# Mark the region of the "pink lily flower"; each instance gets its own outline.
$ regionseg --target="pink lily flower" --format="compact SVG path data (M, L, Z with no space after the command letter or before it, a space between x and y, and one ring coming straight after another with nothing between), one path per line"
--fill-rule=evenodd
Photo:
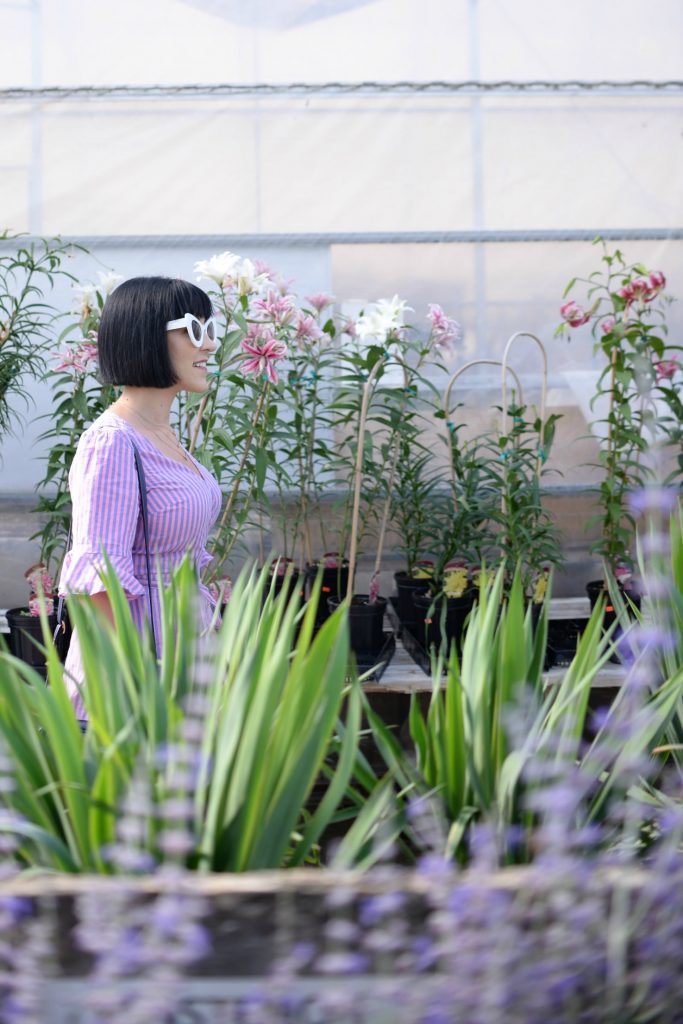
M282 295L273 289L269 289L265 298L257 299L253 302L253 309L266 314L267 318L282 326L288 325L294 317L296 310L293 297L290 295Z
M98 351L96 342L88 341L84 341L77 346L66 350L62 352L55 352L54 355L61 360L54 368L55 372L68 371L74 371L77 373L86 373L91 362L97 361Z
M607 334L613 331L616 324L615 318L611 317L606 317L601 323L601 329L603 334Z
M432 326L431 337L435 347L451 351L453 342L458 342L462 336L462 328L456 320L447 316L438 304L429 304L429 311L426 318L430 320Z
M332 305L335 301L335 297L326 293L317 293L305 297L306 300L316 311L319 314L328 306Z
M300 310L297 313L295 338L298 342L302 342L308 339L312 341L317 341L324 337L324 332L321 331L315 319Z
M287 353L287 347L284 342L275 338L273 328L255 324L250 327L248 338L241 342L242 351L252 356L241 365L244 373L262 377L274 384L278 383L278 377L275 365L276 361L283 358ZM261 327L261 332L252 330Z
M654 364L655 369L658 380L671 380L679 368L678 358L675 356L668 360L663 360L659 361Z
M560 307L560 314L570 327L579 327L586 323L590 320L590 314L585 311L578 303L573 300L569 300Z

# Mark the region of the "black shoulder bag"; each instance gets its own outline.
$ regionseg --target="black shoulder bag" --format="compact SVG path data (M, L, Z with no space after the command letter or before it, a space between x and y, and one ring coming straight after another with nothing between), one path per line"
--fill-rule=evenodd
M146 485L141 456L135 443L131 440L139 486L140 503L145 545L145 551L148 595L149 601L150 625L154 647L156 652L156 636L154 624L150 560ZM53 641L60 659L64 661L68 651L71 635L71 631L68 619L68 614L64 597L60 596L58 601L57 612L57 622L53 637ZM72 531L70 526L67 545L69 551Z

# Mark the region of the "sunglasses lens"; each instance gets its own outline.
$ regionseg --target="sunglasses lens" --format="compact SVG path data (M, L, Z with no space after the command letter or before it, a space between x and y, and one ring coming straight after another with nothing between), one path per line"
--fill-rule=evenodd
M205 325L207 336L212 343L216 340L216 325L214 320L210 319Z
M202 341L202 335L203 333L201 324L197 319L193 318L189 321L190 327L190 333L191 339L195 345L201 345Z

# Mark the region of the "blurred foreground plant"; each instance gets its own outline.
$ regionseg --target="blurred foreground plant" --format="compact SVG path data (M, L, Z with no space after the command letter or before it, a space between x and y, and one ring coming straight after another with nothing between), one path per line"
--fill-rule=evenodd
M48 642L48 687L27 665L0 651L0 729L12 767L13 789L1 796L14 815L2 825L21 840L17 855L22 865L69 872L144 869L154 862L177 863L202 871L236 871L301 864L312 852L345 794L356 752L361 712L358 686L347 681L349 655L346 619L341 609L313 636L316 598L297 622L298 603L270 596L261 610L265 577L244 571L236 583L218 635L196 638L193 571L185 561L162 596L163 655L158 665L146 636L141 638L133 623L127 600L113 572L105 575L115 617L115 629L102 622L88 600L70 600L70 616L81 638L85 676L84 698L89 721L87 733L82 735L67 694L64 668ZM348 700L343 741L337 749L335 776L314 812L306 813L305 804L331 746L344 697ZM124 805L142 785L145 799L133 850L122 850L118 825Z
M616 843L628 792L642 779L659 775L663 762L651 752L667 735L680 713L683 684L683 665L667 677L650 673L638 662L631 668L610 709L594 719L594 737L587 743L589 697L594 678L613 652L612 632L602 632L603 604L598 603L578 644L576 656L560 680L544 687L543 664L547 626L545 605L535 626L530 608L525 612L520 573L516 573L509 599L501 606L505 567L500 568L493 583L480 589L480 600L471 613L460 660L454 647L448 660L446 682L442 687L443 657L433 660L433 695L426 715L416 694L411 701L410 732L415 748L414 760L370 707L365 708L377 743L398 784L398 816L410 817L409 801L426 801L442 833L441 849L446 858L469 859L471 824L480 820L489 823L498 844L496 863L534 859L539 850L539 831L554 813L560 783L566 796L562 812L576 828L603 823L605 841ZM419 850L424 844L419 828L407 827L408 838ZM634 629L627 635L636 643ZM511 829L517 837L510 846Z

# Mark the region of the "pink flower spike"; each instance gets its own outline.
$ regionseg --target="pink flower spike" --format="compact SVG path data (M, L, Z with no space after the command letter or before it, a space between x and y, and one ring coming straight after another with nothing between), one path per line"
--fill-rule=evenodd
M671 380L679 368L678 358L675 356L668 360L657 361L654 365L658 381L659 380Z
M40 597L33 595L28 602L28 606L30 614L35 617L39 617L40 613L40 608L41 602ZM46 615L51 616L54 610L54 603L51 597L45 595L44 602Z
M666 285L666 279L664 274L659 271L652 271L648 278L651 291L652 290L656 293L660 292Z
M328 306L332 305L335 301L335 297L326 293L317 293L305 297L305 299L316 311L319 314Z
M606 317L601 323L601 329L604 335L610 333L614 330L616 323L615 319L612 317Z
M380 586L379 579L379 573L376 571L373 575L369 585L369 597L368 604L375 604L379 595Z
M584 309L577 303L573 299L560 306L560 314L570 327L579 327L586 323L590 320L590 314L586 313Z

